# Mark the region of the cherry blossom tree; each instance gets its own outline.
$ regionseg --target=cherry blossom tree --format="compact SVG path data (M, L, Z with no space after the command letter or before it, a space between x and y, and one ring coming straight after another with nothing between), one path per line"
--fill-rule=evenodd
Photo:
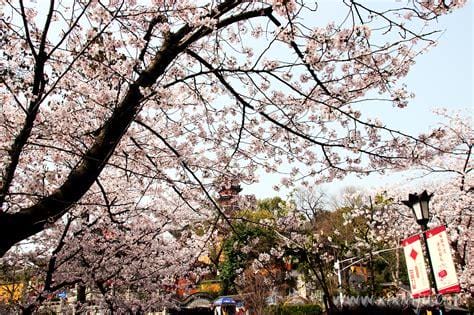
M414 164L407 175L410 180L397 184L392 184L377 188L379 208L374 211L369 207L363 205L371 202L365 202L358 206L352 208L347 224L353 224L353 219L363 216L370 225L367 239L359 239L360 243L354 246L358 249L369 248L372 242L384 242L386 248L396 247L403 238L420 232L419 227L415 222L411 210L404 206L400 201L407 199L409 193L420 192L425 189L434 195L430 202L431 220L429 224L431 228L442 224L447 226L451 248L464 296L472 298L474 293L473 272L474 257L472 237L472 228L474 197L474 185L472 173L473 167L472 152L474 141L474 135L469 114L459 112L451 113L445 109L435 110L444 120L430 132L420 136L442 150L429 159L421 160ZM367 199L363 193L354 193L351 198L358 198Z
M159 216L161 210L146 211L126 217L120 217L127 222L113 222L107 214L99 215L100 209L89 215L77 214L75 209L63 220L58 221L54 229L48 229L34 237L34 248L27 249L21 248L16 251L10 251L2 258L14 267L27 265L30 276L29 287L24 289L25 297L16 304L23 314L32 314L43 304L63 290L71 294L77 288L77 304L72 306L78 311L91 305L101 307L111 312L129 312L161 310L165 307L176 307L176 289L177 280L205 272L195 265L205 246L208 233L197 235L187 227L191 224L197 228L203 221L188 213L188 220L182 220L168 213L162 213L163 217ZM181 211L175 211L176 216L183 215ZM85 291L92 293L85 299Z
M373 297L377 292L377 284L390 278L396 284L402 283L401 279L405 279L403 265L400 261L401 241L405 238L421 232L410 210L400 202L411 193L426 189L435 194L430 203L431 217L430 226L447 225L451 243L450 243L462 290L460 302L465 305L467 301L463 298L472 298L473 291L473 267L474 259L472 235L473 202L472 151L474 136L470 117L465 113L450 113L445 110L436 110L445 119L428 133L420 136L429 144L440 149L437 154L418 160L407 172L411 180L396 184L389 184L369 190L346 188L338 200L335 211L328 211L328 204L322 201L325 194L319 191L301 189L291 196L297 198L297 202L283 203L285 211L281 211L279 216L270 220L257 220L259 224L272 231L276 236L271 249L261 253L254 261L255 271L265 267L266 263L291 257L296 258L301 271L305 273L307 282L321 288L326 296L333 296L337 289L333 267L336 259L355 258L349 262L361 261L367 266L370 281L367 292ZM328 299L327 312L333 312L337 307L332 299ZM384 273L378 268L379 264L383 264Z
M471 299L474 291L472 268L474 262L472 236L472 224L474 199L472 152L474 137L470 116L465 113L450 113L445 110L436 110L445 119L429 133L419 136L440 149L437 154L414 163L406 175L412 179L398 184L388 184L383 187L377 187L372 191L347 189L341 198L345 202L338 205L338 210L331 213L330 226L324 226L324 216L308 217L288 214L277 228L284 241L282 246L298 252L307 253L309 257L319 257L319 261L307 259L308 264L313 266L313 273L319 285L330 287L328 279L324 279L325 273L329 274L336 255L340 257L365 257L372 274L372 281L375 280L371 263L378 256L373 253L387 250L388 255L397 249L404 238L420 232L419 227L416 223L410 210L401 203L411 193L426 189L435 194L430 202L431 214L430 226L447 225L451 248L456 265L463 296ZM401 277L394 260L390 275L397 283ZM343 226L339 226L336 218L342 210ZM301 227L310 221L312 225L310 231ZM372 291L376 284L372 282ZM308 190L307 195L314 193ZM276 253L282 252L281 247Z
M474 263L473 240L473 233L474 185L472 152L474 144L474 134L471 122L473 118L465 113L458 112L452 113L443 108L436 112L445 118L445 122L439 125L434 132L426 136L436 145L443 149L446 153L438 155L428 162L420 161L419 167L420 171L419 176L423 177L423 188L434 194L430 204L432 215L431 226L446 225L450 236L452 249L463 291L474 297L473 267ZM409 186L404 186L397 199L408 196L408 190L412 192L417 188ZM412 231L409 227L404 231ZM403 222L405 227L407 222Z
M112 218L123 211L134 211L141 198L152 195L157 205L165 195L171 193L197 211L209 205L220 211L211 194L217 178L232 176L248 183L256 182L255 170L260 167L270 172L287 173L281 183L286 186L296 180L328 181L351 172L367 173L387 168L402 167L437 150L425 139L408 135L364 114L362 104L379 92L378 98L399 107L406 107L410 94L399 81L408 73L416 55L434 42L434 32L423 25L464 4L462 0L442 1L417 0L375 9L355 0L339 4L347 17L324 26L313 25L318 18L318 4L299 1L243 1L229 0L205 2L183 1L80 0L39 2L1 0L1 120L0 248L2 255L15 244L51 226L66 213L81 205L106 209Z

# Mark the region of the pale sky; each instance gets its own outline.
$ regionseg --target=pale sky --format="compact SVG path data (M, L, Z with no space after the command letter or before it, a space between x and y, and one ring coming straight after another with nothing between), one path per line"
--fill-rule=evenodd
M445 31L440 34L437 46L433 48L427 53L418 57L414 66L404 82L408 85L408 90L413 92L417 95L409 104L407 108L402 110L390 110L379 114L385 122L389 123L391 127L398 127L410 133L415 134L428 130L430 126L435 125L437 117L430 111L434 108L444 107L450 109L465 109L470 112L471 119L474 113L473 101L474 97L473 84L474 65L473 60L473 17L474 9L471 1L465 7L439 19L437 29ZM400 176L387 176L373 175L362 179L350 176L341 182L335 182L324 185L323 189L331 193L336 193L345 186L359 186L367 188L378 187L400 180ZM272 186L280 182L279 175L262 174L260 183L249 186L242 185L242 194L255 194L259 199L278 195L285 198L289 191L283 189L279 192L273 191ZM330 1L322 1L322 5L328 6Z

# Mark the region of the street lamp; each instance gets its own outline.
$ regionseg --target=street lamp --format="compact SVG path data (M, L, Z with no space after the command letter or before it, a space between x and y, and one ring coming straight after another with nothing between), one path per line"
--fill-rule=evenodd
M421 226L423 231L427 231L427 224L429 221L429 202L433 194L428 194L425 189L420 195L416 194L418 193L410 194L408 200L403 200L402 203L409 207L413 212L415 216L417 223Z
M410 194L408 200L402 200L402 203L408 207L412 210L415 216L417 223L421 226L423 233L423 237L425 242L429 265L432 276L433 274L434 286L435 291L440 307L441 314L445 314L445 310L442 297L439 293L434 275L434 271L428 246L427 245L427 237L425 232L428 228L427 225L429 221L429 202L433 194L428 194L425 189L420 195L416 194L418 193Z

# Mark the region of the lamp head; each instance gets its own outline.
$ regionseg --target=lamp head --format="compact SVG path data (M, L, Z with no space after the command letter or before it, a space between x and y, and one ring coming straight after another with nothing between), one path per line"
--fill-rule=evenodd
M407 207L411 208L415 216L417 223L425 227L429 220L429 202L433 194L428 194L425 189L420 195L416 194L418 193L410 194L408 200L404 200L401 202L407 206Z

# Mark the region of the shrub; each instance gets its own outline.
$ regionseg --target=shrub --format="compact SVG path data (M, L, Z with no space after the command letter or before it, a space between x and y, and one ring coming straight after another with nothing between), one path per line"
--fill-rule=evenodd
M277 305L269 307L267 314L276 315L317 315L322 314L322 309L319 305L313 304L305 304L301 305Z

